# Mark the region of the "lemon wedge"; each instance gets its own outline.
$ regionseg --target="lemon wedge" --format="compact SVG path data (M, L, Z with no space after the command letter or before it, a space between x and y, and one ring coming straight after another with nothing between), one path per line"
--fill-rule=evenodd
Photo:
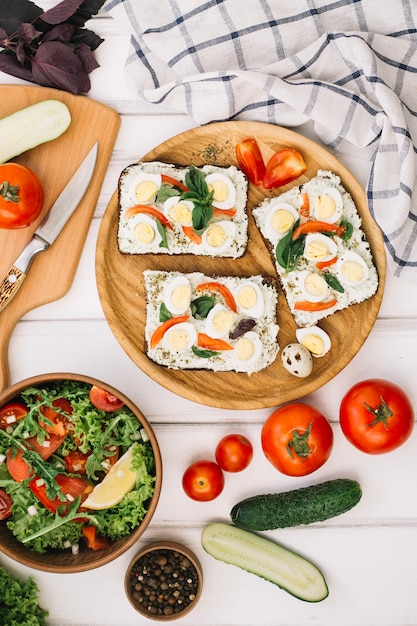
M134 488L136 481L136 472L131 469L131 465L133 456L133 449L135 445L134 443L110 469L108 473L100 483L96 485L91 493L82 505L85 508L96 510L107 509L112 507L119 503L126 494Z

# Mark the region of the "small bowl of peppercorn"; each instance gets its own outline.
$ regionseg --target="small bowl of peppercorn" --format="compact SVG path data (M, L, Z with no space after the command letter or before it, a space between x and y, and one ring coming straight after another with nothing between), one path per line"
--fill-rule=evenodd
M127 597L134 609L147 618L161 621L165 621L177 619L189 613L196 605L201 595L203 581L202 568L196 556L186 547L178 543L170 541L161 541L149 545L140 551L132 560L126 572L125 579L125 590Z

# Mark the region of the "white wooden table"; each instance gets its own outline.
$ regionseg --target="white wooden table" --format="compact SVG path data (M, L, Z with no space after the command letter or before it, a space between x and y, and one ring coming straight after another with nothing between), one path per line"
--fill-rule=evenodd
M352 362L328 384L302 400L318 408L331 420L335 438L334 452L324 467L306 479L286 478L273 469L263 455L260 445L260 428L272 409L241 411L214 409L180 398L156 384L135 366L117 343L105 319L97 293L95 277L95 248L100 222L123 167L137 160L152 148L176 134L196 126L190 118L143 104L124 85L123 68L129 39L111 19L101 14L86 25L106 39L95 53L101 67L93 72L89 96L114 108L121 115L122 124L73 286L63 299L28 313L16 327L9 345L10 378L12 383L38 373L64 371L88 374L118 387L138 405L155 429L161 447L164 469L163 489L156 513L140 544L107 566L82 574L49 574L23 567L0 553L0 563L19 576L34 575L41 591L41 604L50 611L49 624L121 626L151 622L134 612L124 594L124 575L128 564L140 546L157 539L178 540L193 549L201 561L205 574L203 596L195 609L178 623L200 626L305 626L312 623L321 626L406 626L417 625L417 428L408 443L393 453L371 457L355 450L342 436L338 422L338 407L343 394L356 381L371 377L383 377L400 385L417 405L416 366L417 330L417 276L413 284L388 276L382 306L369 338ZM329 598L316 605L301 602L261 579L206 556L199 543L203 525L214 520L229 521L229 512L234 502L250 494L290 489L341 476L356 478L364 489L361 504L342 516L313 526L270 532L271 537L315 561L325 574L330 590ZM253 464L244 473L226 476L226 487L219 498L209 503L196 503L184 496L180 481L185 467L199 457L213 457L215 445L224 434L238 431L250 437L255 449ZM353 152L337 155L364 185L369 164ZM11 77L0 73L0 83L20 83ZM315 138L309 128L295 129ZM56 1L37 2L46 9Z

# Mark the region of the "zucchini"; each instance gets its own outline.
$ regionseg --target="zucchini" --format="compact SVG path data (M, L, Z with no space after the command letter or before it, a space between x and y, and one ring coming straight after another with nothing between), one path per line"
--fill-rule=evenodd
M206 552L216 559L236 566L246 571L254 574L276 585L299 599L309 602L318 602L324 600L328 595L328 588L324 577L320 570L310 561L279 544L250 532L229 524L219 522L210 524L204 528L201 540L202 545Z
M0 120L0 163L6 162L36 146L54 139L63 134L70 124L71 116L68 107L62 102L50 99L39 102L17 111L5 117Z
M269 530L308 524L325 520L343 513L354 507L359 501L362 495L361 487L358 482L354 480L341 478L327 481L322 483L282 493L257 495L238 502L232 509L230 515L233 522L240 527L250 530Z

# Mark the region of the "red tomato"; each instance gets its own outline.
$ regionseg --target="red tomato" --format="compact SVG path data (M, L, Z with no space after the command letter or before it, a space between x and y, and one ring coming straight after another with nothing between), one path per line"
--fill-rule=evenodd
M83 537L86 539L87 547L95 551L107 548L111 545L105 537L99 535L95 526L87 525L89 526L83 526L81 530Z
M86 474L86 464L90 453L84 453L78 450L71 450L65 457L65 462L67 471L72 474Z
M103 411L110 412L115 411L124 406L124 402L109 392L97 386L92 386L89 395L91 403L98 409Z
M42 444L38 442L37 436L30 437L26 440L26 444L36 450L44 460L47 460L60 446L63 442L65 438L67 433L66 432L62 435L58 435L53 433L49 433Z
M236 145L235 151L238 164L240 168L247 176L251 182L257 186L261 185L265 174L265 166L260 149L255 139L251 138L247 138Z
M224 475L219 465L209 460L200 460L189 466L184 473L182 480L182 485L185 492L190 498L199 501L209 501L215 499L222 492L224 485Z
M80 477L71 477L64 474L58 474L55 479L59 486L63 495L67 497L65 501L57 497L52 500L48 497L46 484L37 477L31 480L29 484L29 488L46 508L54 514L59 507L64 505L67 509L73 500L81 496L82 503L92 491L93 487L89 481Z
M222 470L230 472L239 472L246 468L251 462L253 455L253 448L251 442L244 436L237 434L230 434L222 438L216 447L215 456L218 464Z
M43 205L44 195L42 185L36 174L29 168L20 164L11 163L0 164L0 228L9 229L13 229L26 227L38 217L41 211Z
M6 459L6 463L7 469L11 477L17 482L22 482L26 479L33 475L33 470L23 457L23 453L21 449L14 450L11 448L7 454Z
M11 402L4 406L0 410L0 429L4 430L9 426L13 424L27 415L27 408L24 404L17 402Z
M329 457L333 446L333 432L327 419L316 409L308 405L300 403L296 403L287 405L276 410L267 418L262 429L261 436L262 447L265 455L275 468L287 475L294 476L302 476L312 473L323 465Z
M7 519L11 514L12 505L12 501L9 495L2 489L0 489L0 521L3 520Z
M58 409L56 412L52 407L44 406L40 406L40 411L47 421L39 419L38 422L47 432L56 434L57 435L65 435L67 432L67 425L68 420L65 414L72 415L73 409L69 401L64 398L57 398L52 402L52 406Z
M371 454L378 454L388 452L397 448L407 440L411 434L414 426L414 412L411 403L403 390L394 383L381 379L367 379L356 384L346 393L341 402L340 409L340 426L347 439L361 451Z
M294 180L300 176L306 171L307 167L301 154L295 150L290 148L285 148L276 152L267 163L265 174L263 181L263 188L268 189L282 186Z

